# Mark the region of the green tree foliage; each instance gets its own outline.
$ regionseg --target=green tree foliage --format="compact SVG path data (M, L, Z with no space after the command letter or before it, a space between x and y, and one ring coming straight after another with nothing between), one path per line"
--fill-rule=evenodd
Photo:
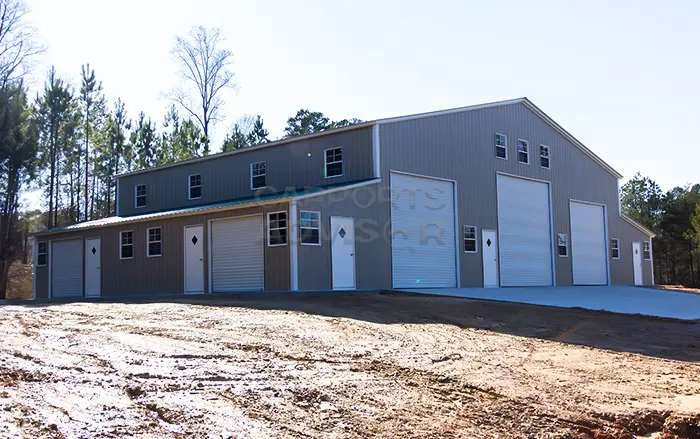
M260 144L268 142L269 131L264 126L262 117L259 115L255 116L247 115L238 119L226 137L222 146L222 152L232 151L238 149Z
M651 230L655 229L659 220L662 197L662 193L660 188L654 181L647 177L643 177L638 172L634 177L621 187L621 196L623 213Z
M95 72L88 64L81 67L81 77L80 100L83 119L83 135L85 144L84 149L85 158L84 167L85 176L84 195L85 204L84 207L85 220L94 218L94 209L96 178L95 166L90 159L90 144L100 143L101 129L105 119L106 113L106 100L102 92L102 83L97 81L95 76ZM90 182L90 173L93 177Z
M340 128L363 122L356 118L349 119L345 119L338 121L332 121L321 112L314 112L304 109L300 109L295 116L288 118L284 137L286 138L311 134L329 129Z
M264 128L262 116L258 115L256 119L248 136L248 140L251 145L255 145L264 143L268 142L268 138L269 134L268 130Z
M657 236L654 240L654 259L657 282L665 284L699 285L700 279L700 184L683 188L677 187L663 194L656 183L649 178L638 174L622 187L622 207L625 214L656 232Z
M136 163L135 164L135 170L147 169L157 165L158 140L156 132L156 125L149 117L147 121L145 115L142 111L138 117L137 121L131 134L130 142L134 151Z
M21 227L19 221L19 197L21 189L34 175L35 171L38 143L38 133L27 102L26 92L21 81L4 84L0 89L0 298L4 298L7 286L7 282L10 264L19 256L22 248Z
M165 116L164 125L165 132L162 135L160 146L158 153L158 166L162 165L190 159L196 157L200 157L208 153L208 143L207 139L203 134L198 124L191 120L186 119L182 122L175 106L173 105Z

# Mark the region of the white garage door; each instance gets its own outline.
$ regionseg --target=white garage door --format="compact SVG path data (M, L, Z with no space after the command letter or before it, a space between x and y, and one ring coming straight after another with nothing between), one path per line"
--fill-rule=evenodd
M262 291L264 287L264 258L263 223L262 216L251 216L247 217L212 221L211 225L212 292L249 291Z
M607 285L607 248L605 228L604 208L601 206L576 202L571 202L570 206L571 228L571 241L573 272L573 281L575 285Z
M500 246L500 270L502 286L549 286L553 285L552 264L552 249L550 219L549 187L547 183L498 175L497 180L498 206L498 223Z
M391 182L392 264L393 284L394 288L427 287L457 287L456 266L456 252L454 187L453 183L448 181L391 173Z
M76 239L70 240L53 241L51 244L51 297L83 297L83 243L82 239Z

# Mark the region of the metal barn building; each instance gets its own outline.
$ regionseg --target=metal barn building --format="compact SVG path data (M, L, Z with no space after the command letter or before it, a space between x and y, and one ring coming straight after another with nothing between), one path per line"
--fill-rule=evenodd
M38 233L35 246L35 298L274 291L369 290L409 288L601 285L640 285L653 283L651 232L620 214L619 180L622 176L524 97L513 100L369 122L121 175L117 184L117 216Z

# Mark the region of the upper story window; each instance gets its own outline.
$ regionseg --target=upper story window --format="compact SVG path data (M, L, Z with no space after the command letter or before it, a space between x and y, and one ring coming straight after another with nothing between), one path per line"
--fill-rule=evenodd
M648 241L644 241L643 246L643 255L645 260L649 260L651 259L651 255L650 242Z
M342 147L333 148L325 150L325 174L326 178L341 176L343 175L343 162Z
M507 159L507 139L506 135L495 133L495 148L496 158Z
M568 239L566 234L558 234L557 237L558 249L558 253L560 257L567 257L568 255Z
M121 231L120 234L120 259L133 259L133 231Z
M320 245L320 212L310 211L300 211L300 225L301 245Z
M37 260L36 265L39 266L46 266L47 264L47 242L38 242L37 245Z
M620 257L619 241L617 238L613 238L612 240L611 238L611 248L612 258L615 259L619 259Z
M202 197L202 181L201 174L189 175L189 200L198 199Z
M540 145L540 157L541 167L544 168L549 169L550 167L550 147L545 145Z
M529 164L529 144L528 140L518 139L517 144L518 142L518 159L519 163L525 164Z
M251 180L251 189L255 189L264 188L266 185L266 161L258 162L250 164Z
M162 232L160 227L155 227L147 229L147 256L151 257L162 256Z
M146 198L147 194L146 185L144 184L140 184L135 186L135 207L138 208L145 207L146 205Z
M464 253L477 253L477 240L476 227L474 226L465 225L463 228L464 238Z
M269 213L268 216L268 246L281 246L287 244L287 212L284 211Z

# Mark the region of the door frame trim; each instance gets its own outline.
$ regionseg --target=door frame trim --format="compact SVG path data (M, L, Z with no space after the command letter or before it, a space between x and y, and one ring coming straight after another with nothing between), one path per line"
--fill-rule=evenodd
M85 237L84 242L83 264L86 265L87 261L86 251L85 250L85 246L89 240L93 240L96 239L100 241L100 262L99 260L100 268L100 295L91 297L102 297L102 274L101 268L102 262L101 253L102 255L101 248L101 236L93 236L89 237ZM84 281L83 279L84 287L83 296L87 298L88 297L87 292L87 271L85 266L83 270L84 276Z
M576 203L602 207L603 211L604 227L605 255L607 286L611 286L610 255L610 240L608 226L608 209L606 204L573 199L569 199L569 218L570 240L569 245L571 258L571 273L572 285L575 286L574 275L573 234L571 227L571 222L572 218L571 209L572 203Z
M392 187L391 174L397 174L401 175L441 181L446 182L451 182L453 185L453 210L454 222L455 244L455 276L457 289L461 287L461 244L459 223L458 192L458 184L457 180L453 179L400 171L390 169L389 174L389 194L390 198L389 211L389 221L391 232L389 244L390 250L391 278L392 288L396 288L394 283L393 262L393 239L394 233L393 224L393 220L391 212L391 191Z
M187 248L186 241L186 229L190 227L202 227L202 233L205 234L205 224L201 223L199 224L189 224L183 226L183 266L184 270L183 277L183 294L190 295L201 294L205 294L204 282L205 278L205 272L202 273L202 291L198 292L187 292L187 254L185 249ZM204 257L204 248L202 251Z
M643 241L634 241L634 239L631 243L633 271L633 282L634 286L644 286L644 270L643 245ZM640 262L638 266L639 267L641 278L641 283L637 285L634 273L635 269L638 265L635 262L635 257L634 250L635 244L639 244L639 250L640 254L639 258Z
M353 288L348 288L336 289L334 285L333 272L333 239L331 239L331 255L331 290L357 290L357 278L356 274L357 268L356 259L356 248L355 219L354 217L344 216L329 215L329 230L333 233L332 223L332 219L335 218L350 220L352 220L353 224Z
M210 219L207 222L207 237L208 241L207 252L208 256L207 285L207 294L214 294L213 289L213 274L212 245L212 223L218 221L238 219L260 216L263 230L262 242L263 260L263 292L266 291L266 238L267 234L265 229L266 225L266 216L268 212L264 211L259 213L250 214Z
M482 243L481 247L482 253L482 288L501 288L500 271L500 257L499 244L500 242L498 234L498 230L492 229L481 229L482 234L481 239ZM483 236L484 232L492 232L495 234L497 241L496 246L497 256L496 261L496 265L497 285L494 287L486 287L485 283L484 268L484 253Z

